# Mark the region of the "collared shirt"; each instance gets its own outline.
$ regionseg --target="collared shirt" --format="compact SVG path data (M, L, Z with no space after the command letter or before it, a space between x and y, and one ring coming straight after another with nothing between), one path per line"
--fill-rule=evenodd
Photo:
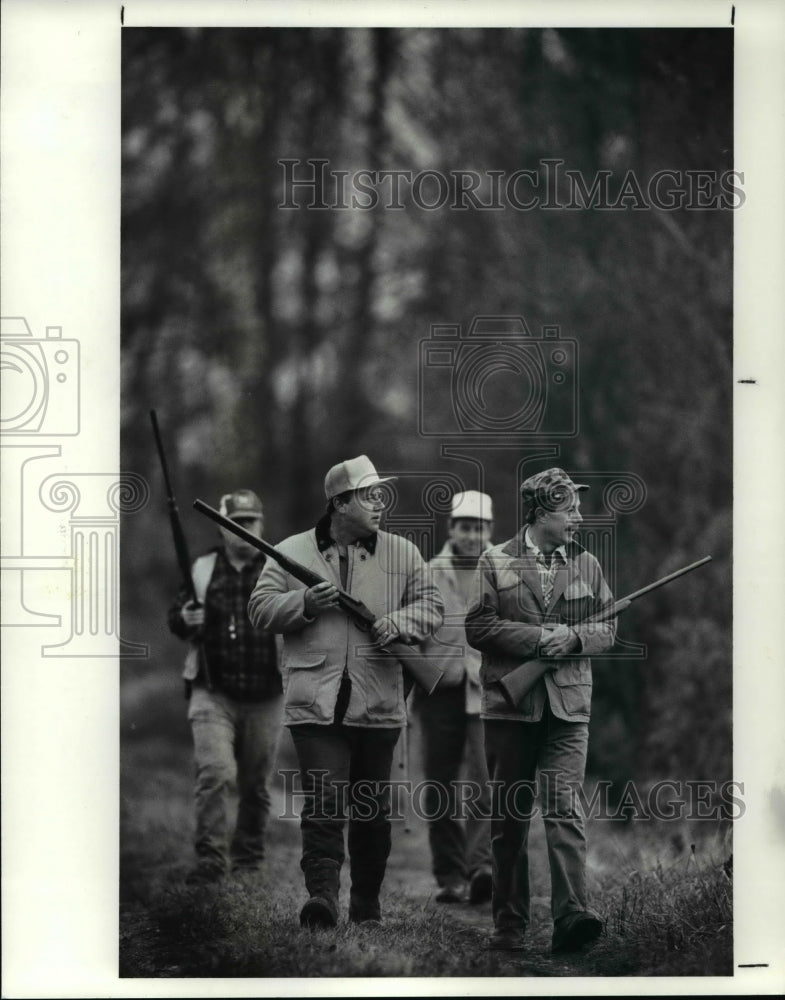
M248 601L265 561L264 555L256 557L238 571L229 562L223 550L217 550L215 565L205 597L205 621L203 629L203 645L214 687L230 696L242 701L260 701L280 693L282 689L274 634L254 629L247 615ZM170 625L177 635L182 632L180 609L187 601L187 594L183 588L169 614Z
M567 564L566 548L562 545L552 551L549 561L539 548L532 540L527 526L524 536L524 541L527 548L534 554L537 568L542 588L544 603L547 609L551 599L558 564L557 555L563 565Z

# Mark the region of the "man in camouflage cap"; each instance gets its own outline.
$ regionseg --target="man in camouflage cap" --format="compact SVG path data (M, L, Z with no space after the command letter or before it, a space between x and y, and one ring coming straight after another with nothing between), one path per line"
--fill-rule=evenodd
M551 468L526 479L521 486L526 522L515 538L491 548L480 557L475 602L466 616L467 641L482 652L481 683L486 756L494 794L492 822L493 933L488 947L503 950L521 950L529 919L528 842L529 824L535 802L535 779L540 775L540 792L551 873L554 954L575 951L599 937L603 922L587 906L585 879L585 837L583 817L576 803L575 787L584 779L592 678L589 656L607 651L615 640L615 622L578 624L612 599L598 562L574 538L581 521L579 493L589 487L572 481L562 469ZM510 707L497 682L523 662L546 659L549 669L517 706Z

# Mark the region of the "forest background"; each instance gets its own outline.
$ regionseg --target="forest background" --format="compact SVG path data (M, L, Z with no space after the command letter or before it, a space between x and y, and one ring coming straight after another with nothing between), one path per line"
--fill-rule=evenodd
M419 201L404 183L400 209L381 193L377 207L307 209L309 200L334 205L333 172L400 170L508 176L526 168L544 181L554 159L590 183L606 170L612 203L630 171L642 186L664 169L689 184L689 171L727 172L733 169L732 33L728 30L302 29L136 29L123 32L122 183L122 464L152 484L152 502L122 522L123 637L150 644L149 659L125 661L122 698L133 707L134 739L152 733L188 740L181 705L160 696L175 684L183 651L166 630L165 614L179 583L147 411L157 409L193 554L216 543L213 528L189 508L195 496L214 504L229 488L252 487L266 503L266 537L273 543L314 523L323 505L322 476L333 462L367 452L381 472L401 477L387 526L417 539L428 557L441 542L446 528L445 485L485 489L495 498L497 541L519 530L519 477L556 463L594 485L583 505L615 592L623 594L708 553L713 563L638 604L623 618L616 658L596 660L589 776L615 782L731 778L732 210L643 207L633 194L617 210L502 207L497 210L422 207L438 200L438 187L422 185ZM533 342L554 325L575 353L573 402L546 403L544 413L495 433L501 422L532 402L510 368L484 371L490 435L461 434L459 393L449 367L429 367L426 356L434 325L460 326L464 351L480 343L470 328L476 316L523 316ZM314 175L308 160L326 160L325 187L292 189L284 181ZM556 200L571 199L562 172Z

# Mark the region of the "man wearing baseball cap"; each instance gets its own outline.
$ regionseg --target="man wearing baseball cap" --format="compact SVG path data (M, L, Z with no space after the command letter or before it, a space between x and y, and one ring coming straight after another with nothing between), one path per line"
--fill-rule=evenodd
M416 688L414 706L421 723L424 761L425 801L433 873L439 887L435 900L440 903L483 903L491 898L490 799L480 716L480 654L467 643L464 625L479 556L489 548L493 525L492 499L487 494L472 490L456 493L452 499L447 542L429 564L445 605L444 624L423 646L424 654L435 659L443 671L442 681L429 697ZM465 782L465 792L458 793L458 783Z
M394 640L409 644L420 643L441 624L443 603L420 553L411 542L380 529L387 478L379 477L371 461L365 455L336 464L325 475L326 511L314 528L287 538L277 546L281 552L316 572L324 581L308 588L272 560L267 562L249 602L249 617L257 627L283 634L285 723L290 729L297 754L305 799L301 813L302 866L308 898L299 915L303 927L333 927L338 922L340 874L345 855L344 828L348 810L348 848L351 880L349 919L358 922L381 920L380 893L391 844L389 785L393 752L406 719L401 663L383 649ZM363 602L377 617L369 633L360 631L337 605L339 588Z
M577 624L612 599L599 564L573 537L581 522L579 493L589 487L575 482L560 468L552 468L527 478L521 486L525 518L524 527L514 538L483 553L478 564L478 594L465 619L468 642L482 653L482 717L484 721L486 756L494 794L492 832L494 930L488 947L504 950L521 950L530 917L527 844L530 819L535 802L534 781L538 777L550 866L554 954L575 951L595 940L603 930L600 918L588 908L585 881L585 837L583 817L577 805L575 787L584 780L592 682L590 656L609 650L615 639L615 621L596 624ZM547 660L549 670L515 708L509 705L496 682L520 664L535 659Z
M231 866L233 873L258 873L265 853L264 836L270 805L268 786L282 725L282 688L274 633L255 630L247 618L247 602L265 561L265 556L228 530L221 528L222 544L195 560L191 575L199 604L193 605L183 587L169 613L169 628L190 644L183 674L189 694L188 716L193 736L196 770L195 797L197 862L185 881L197 885L219 881ZM261 500L252 490L242 489L223 495L219 511L261 539L264 524ZM230 830L230 790L235 783L239 796L236 822Z

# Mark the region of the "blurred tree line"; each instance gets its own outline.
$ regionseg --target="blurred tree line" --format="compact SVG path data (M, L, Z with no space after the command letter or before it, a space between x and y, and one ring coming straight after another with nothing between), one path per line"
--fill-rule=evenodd
M196 495L214 504L225 490L249 485L263 496L271 542L313 524L323 506L322 477L333 461L367 452L380 470L423 473L401 483L400 512L416 514L422 478L448 470L495 495L497 541L519 528L516 476L532 440L482 452L483 482L474 481L475 468L441 453L441 440L418 432L421 347L434 323L468 325L476 314L522 315L535 336L547 324L580 346L579 435L565 440L526 470L558 463L570 471L631 471L646 484L645 505L618 521L615 589L621 595L707 553L715 557L710 566L643 601L622 620L621 635L648 648L645 661L596 661L590 769L599 777L731 777L732 211L648 208L516 211L417 207L404 185L399 209L306 209L309 199L331 202L332 190L286 192L282 160L296 161L296 177L309 175L308 158L327 160L327 171L430 170L544 174L543 161L557 158L587 181L608 170L614 197L629 170L644 183L658 171L732 170L732 32L723 30L126 29L123 33L122 186L122 463L151 482L153 502L123 523L124 636L150 642L155 669L177 671L182 652L162 623L178 582L147 410L158 409L184 520L194 553L214 543L215 531L189 508ZM422 402L434 412L450 412L452 388L446 380ZM493 406L513 405L517 388L500 380ZM600 498L592 494L583 507L600 512Z

